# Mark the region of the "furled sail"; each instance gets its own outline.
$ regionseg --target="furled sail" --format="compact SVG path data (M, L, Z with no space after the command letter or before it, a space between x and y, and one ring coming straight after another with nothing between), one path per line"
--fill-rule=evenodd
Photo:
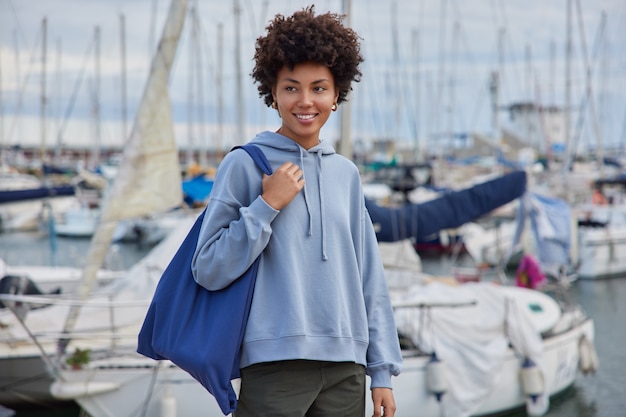
M151 65L151 71L147 81L129 141L125 144L120 168L103 204L99 226L92 239L83 271L81 283L77 290L76 297L81 300L86 299L94 284L97 272L101 266L110 246L118 221L169 209L182 204L182 180L175 141L168 87L168 80L186 15L186 0L172 0L161 39ZM65 334L72 330L80 312L80 306L73 306L67 316L64 330ZM59 351L63 352L68 340L60 340Z

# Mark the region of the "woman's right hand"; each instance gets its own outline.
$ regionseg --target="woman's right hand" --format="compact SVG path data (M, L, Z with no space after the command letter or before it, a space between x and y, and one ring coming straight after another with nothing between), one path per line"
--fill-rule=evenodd
M293 199L302 189L305 183L303 176L303 172L300 170L299 166L290 162L285 162L269 176L265 174L262 181L262 186L263 190L262 197L266 203L276 210L280 210L288 205Z

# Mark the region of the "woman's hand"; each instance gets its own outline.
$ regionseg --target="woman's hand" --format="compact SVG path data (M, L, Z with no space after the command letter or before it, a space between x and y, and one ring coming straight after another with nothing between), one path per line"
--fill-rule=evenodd
M373 417L392 417L395 415L396 409L395 399L394 398L392 389L388 388L373 388L371 391L374 409ZM382 414L380 413L382 408Z
M300 170L299 166L290 162L285 162L270 176L264 175L262 182L262 186L263 190L262 197L266 203L276 210L280 210L289 204L297 194L301 191L304 186L303 172Z

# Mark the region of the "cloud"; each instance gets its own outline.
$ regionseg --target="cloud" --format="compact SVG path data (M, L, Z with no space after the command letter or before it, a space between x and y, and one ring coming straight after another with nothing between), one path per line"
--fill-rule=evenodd
M394 136L409 141L416 132L423 136L436 135L445 126L451 125L453 130L490 132L491 120L488 81L492 71L501 71L501 100L503 104L523 100L554 100L562 106L564 98L566 0L556 2L509 0L454 1L399 0L390 2L353 0L349 22L363 38L363 51L366 57L363 82L355 86L352 98L356 137ZM57 119L64 116L75 100L67 127L92 125L94 100L99 100L103 120L114 125L121 116L120 14L125 17L127 103L130 123L143 89L155 41L159 37L170 2L166 0L55 0L12 1L0 3L0 60L4 140L11 143L23 141L39 135L24 133L29 127L36 128L35 120L23 121L20 135L15 127L17 118L35 118L40 112L41 20L47 18L47 78L48 116ZM188 32L184 32L171 82L171 92L177 124L184 126L187 120L188 98L193 87L190 80L197 70L201 70L208 136L214 135L217 107L216 75L219 68L223 69L224 121L230 126L237 125L235 71L235 18L232 1L205 0L197 3L202 32L201 43L194 49L190 45ZM606 50L604 84L597 78L594 92L600 96L604 87L611 104L603 129L609 139L619 140L626 111L626 33L620 25L626 18L626 4L621 0L598 0L593 2L582 2L582 20L589 49L600 28L602 12L606 12L605 42L609 46ZM247 120L251 136L255 129L280 122L262 105L250 77L254 42L275 13L287 14L309 5L311 1L264 1L241 0L241 44ZM580 26L574 14L573 104L578 106L584 87L584 69L581 63ZM97 25L101 31L99 70L100 78L96 80L94 51L87 52ZM316 2L316 10L342 12L342 0ZM223 25L223 57L218 56L218 24ZM325 133L336 139L338 122L333 119ZM202 66L193 68L190 53L202 57ZM81 126L74 138L88 137L90 130ZM230 143L248 140L233 137L235 129L229 129ZM187 143L186 130L179 128L180 142ZM50 120L50 137L57 135L53 128L60 121ZM75 94L80 76L83 81ZM96 85L101 86L96 98Z

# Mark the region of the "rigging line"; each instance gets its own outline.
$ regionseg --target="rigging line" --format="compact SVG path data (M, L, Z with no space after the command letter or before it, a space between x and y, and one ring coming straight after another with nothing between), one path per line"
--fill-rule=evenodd
M198 30L200 34L199 37L201 45L201 49L203 46L205 50L204 55L209 58L213 55L210 42L202 42L203 39L212 39L213 37L208 34L205 27L202 22L199 18L197 20ZM216 72L215 67L213 64L214 60L212 59L207 59L208 73L209 78L216 82ZM197 15L201 14L198 10Z
M39 46L39 42L43 39L43 30L41 26L31 52L31 56L27 73L22 85L19 91L18 100L14 113L12 123L9 129L8 134L6 138L8 143L10 143L13 131L17 123L17 120L21 113L25 89L28 82L30 78L35 61L35 53Z
M411 52L412 61L415 66L415 70L407 72L407 87L404 91L407 104L407 115L410 135L413 141L413 148L415 155L419 155L419 133L421 120L420 119L420 103L419 72L420 68L419 49L419 30L415 27L412 31ZM413 81L413 88L410 87Z
M489 8L492 13L490 13L492 21L492 23L497 31L498 28L499 30L500 25L498 20L497 11L497 3L496 5L497 0L491 0L491 7Z
M470 37L469 35L463 36L467 33L462 23L462 15L459 11L458 4L456 0L452 2L455 13L454 31L452 35L456 38L452 41L454 53L454 60L453 65L455 65L455 71L458 70L458 56L460 50L465 50L466 52L463 56L463 62L467 65L463 66L475 69L479 67L473 54L472 53L468 40ZM459 43L465 48L459 48L455 45ZM480 91L484 90L481 85ZM459 119L457 114L457 116L457 122ZM467 123L463 123L463 125L467 125ZM478 120L475 117L473 120ZM455 79L456 75L454 75Z
M159 364L153 367L153 369L149 384L149 388L145 399L141 407L141 417L146 417L148 409L156 385L158 373L162 366L162 362L159 362Z
M593 63L588 63L587 74L588 78L586 91L581 100L576 127L575 128L573 136L573 146L572 148L575 155L576 153L576 149L579 143L580 138L582 134L583 125L585 120L584 115L587 105L594 105L588 103L593 102L591 84L591 78L593 75ZM601 45L601 41L604 35L604 14L602 20L597 32L592 53L592 60L596 61ZM585 61L588 61L586 47L585 43L584 50ZM584 36L582 31L580 36ZM592 114L593 117L596 114Z
M507 39L511 46L509 50L510 54L509 59L511 62L515 62L515 58L514 54L515 46L513 39L509 32L506 28L512 27L509 22L506 6L506 2L503 0L499 0L502 18L502 40L501 38L503 53L501 59L502 59L500 71L500 91L503 92L503 87L507 88L508 84L505 82L508 78L505 69L506 52L505 48ZM513 79L521 79L524 78L517 73L517 66L513 66Z
M151 5L151 10L149 30L148 53L148 59L150 60L153 54L154 49L153 46L155 42L156 22L157 16L158 0L152 0Z
M492 0L491 6L493 23L496 35L495 42L495 47L497 55L498 62L497 63L497 70L499 79L501 84L503 77L504 73L503 58L502 54L503 48L502 49L503 41L503 35L506 30L505 19L504 12L500 13L503 15L501 20L498 12L501 8L498 6L503 2L496 0ZM474 112L478 109L474 108ZM467 39L462 39L465 41Z
M357 94L361 94L363 98L357 105L363 105L371 114L367 115L363 121L360 120L364 112L356 111L356 124L364 131L369 132L370 136L377 137L383 129L380 123L384 124L384 117L380 117L381 111L376 103L377 93L378 78L376 74L376 68L370 65L370 62L366 60L362 65L366 68L371 68L370 72L366 69L362 72L371 74L371 77L368 82L363 85L359 89L354 91ZM365 44L362 48L365 54L368 48ZM357 131L354 136L359 137L359 132Z
M588 103L590 113L591 113L593 132L596 137L596 153L599 159L600 163L602 158L600 130L598 123L597 114L595 106L595 102L593 99L593 91L591 75L592 73L592 66L589 61L584 24L582 18L582 9L579 0L576 0L576 6L579 28L579 35L581 39L581 45L585 66L586 82L587 86L586 90L589 98ZM604 15L603 15L600 29L603 34L604 31Z
M268 18L268 14L269 0L264 0L262 6L262 11L259 16L260 28L260 30L264 28L269 19Z
M510 31L504 30L504 36L503 47L505 50L505 56L507 51L504 45L508 42L511 46L508 50L509 54L508 61L515 63L516 59L515 54L515 46ZM518 80L522 80L526 77L520 73L522 65L513 65L508 67L513 73L513 77L506 77L507 79ZM503 76L501 78L501 85L506 88L509 85L503 82L502 81L505 79L506 73L504 70L506 67L503 62ZM523 85L523 81L519 81L518 85Z
M17 29L17 31L20 36L25 43L28 43L24 34L23 26L22 25L18 16L18 14L12 0L8 0L9 6L12 12Z
M404 101L403 96L400 92L401 74L400 67L401 69L401 63L399 49L399 43L397 15L397 0L393 0L391 4L390 18L392 45L392 49L393 75L392 97L395 97L395 111L394 134L397 140L400 136L400 127L401 107L403 107Z
M381 77L384 84L384 74L380 75L378 67L372 65L370 60L366 60L364 65L370 68L372 77L365 88L365 92L369 93L370 100L371 104L376 104L379 97L386 97L386 94L379 94L380 90ZM368 121L373 124L372 129L374 137L379 136L386 131L386 117L380 117L380 108L374 105L367 106L371 112L371 116ZM366 57L366 50L377 51L377 39L382 38L372 34L367 42L363 43L362 48ZM372 17L377 15L371 10L371 4L369 1L366 5L368 9L365 15L367 18L367 27L374 28L380 27L373 24ZM384 104L382 108L387 108ZM374 51L371 55L375 55ZM359 111L357 115L361 114Z
M624 150L624 146L626 146L626 106L624 106L624 117L622 125L622 133L620 136L619 144L620 142L622 145L622 151Z
M95 43L95 39L91 37L91 42L89 42L82 66L77 79L75 83L74 88L63 119L60 127L57 133L57 146L61 147L62 143L62 138L73 110L74 106L82 81L84 77L85 69L88 63L91 53L92 47L93 49Z
M2 59L1 48L0 50L0 149L4 148L4 110L3 99L2 90L3 92L2 83ZM4 161L0 160L0 165L2 165Z
M197 92L196 96L198 129L199 148L200 152L199 158L199 162L202 166L206 166L206 153L204 151L208 145L206 127L205 100L204 96L205 88L203 81L203 73L202 69L204 60L203 57L201 45L202 45L199 14L197 8L194 8L194 12L192 18L192 29L193 45L195 45L198 50L195 62L197 81Z
M250 12L248 13L247 13L249 20L249 28L255 33L259 33L261 29L257 26L258 22L255 16L253 4L250 0L246 0L247 5L248 6L243 9Z

